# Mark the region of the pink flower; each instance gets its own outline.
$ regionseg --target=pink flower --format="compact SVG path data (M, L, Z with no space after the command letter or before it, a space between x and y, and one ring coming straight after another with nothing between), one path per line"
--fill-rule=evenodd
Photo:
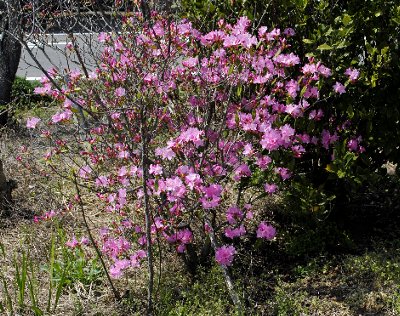
M358 69L349 68L347 69L346 69L345 73L349 78L352 81L356 81L359 77L360 73Z
M117 267L114 265L113 264L110 268L109 272L111 277L117 279L122 276L122 270Z
M130 256L130 263L131 267L139 267L140 265L140 259L142 259L146 257L147 255L145 251L143 250L139 250L134 253L134 254Z
M56 114L52 116L52 122L55 123L56 123L69 120L72 116L73 112L71 110L67 109L65 111L56 113Z
M275 172L279 174L281 176L282 180L286 180L290 178L292 175L289 169L281 167L279 167L275 169Z
M99 176L96 180L95 182L96 186L101 187L108 187L109 185L109 181L107 177L105 176Z
M239 181L242 177L247 177L251 176L251 171L247 164L242 164L235 170L235 174L234 179L235 181Z
M287 36L290 37L295 35L295 33L294 29L290 28L286 28L283 33Z
M164 159L171 160L176 156L175 152L170 148L169 147L166 147L162 148L156 148L155 150L155 154L156 156L160 156Z
M177 240L184 244L188 244L192 241L193 237L193 235L191 231L188 228L178 231L177 236Z
M186 185L192 190L196 187L202 184L202 180L199 174L195 173L189 173L185 178Z
M288 54L280 54L273 58L273 59L276 63L280 64L285 67L293 66L299 64L300 62L300 58L296 55L292 53Z
M229 227L225 229L225 236L232 239L238 237L240 237L246 234L246 230L244 226L245 225L241 225L241 226L237 228L233 228L233 229Z
M57 215L55 211L53 210L49 210L51 211L46 212L43 217L43 219L50 219L56 216Z
M256 164L261 168L259 169L265 170L272 161L272 159L268 156L262 156L257 159Z
M338 135L337 137L336 131L332 136L329 131L324 129L322 132L321 137L321 141L322 145L325 149L329 149L329 145L333 144L334 143L338 140Z
M300 88L298 83L297 81L292 79L293 80L288 81L285 86L288 94L290 97L295 98L297 96L297 92L298 92Z
M257 40L255 36L252 36L248 33L244 33L246 34L240 34L237 36L238 40L240 40L242 46L246 47L247 48L252 48L250 47L257 44Z
M337 81L333 87L335 92L341 94L345 93L346 91L345 86L339 82L338 83Z
M67 47L65 48L71 51L75 48L74 47L72 42L68 42L65 47Z
M165 33L164 28L161 21L157 21L154 25L153 28L154 34L157 36L162 37Z
M129 151L125 150L123 150L118 153L118 158L123 159L127 159L131 156L130 155Z
M331 74L332 74L330 69L325 66L321 64L318 67L318 72L323 76L327 78L331 76Z
M85 245L89 245L90 241L87 237L82 237L80 243L80 244Z
M118 87L120 88L115 89L115 94L117 97L121 97L125 95L126 94L126 90L122 87Z
M188 68L194 68L198 63L198 58L196 57L191 57L187 59L182 62L182 65Z
M41 119L36 117L32 117L27 119L26 127L32 129L34 129L36 126L41 120Z
M224 40L223 46L226 47L228 47L237 46L241 44L241 41L234 35L229 35L231 36L227 36Z
M196 147L202 146L204 143L202 139L201 141L201 137L204 135L204 131L202 131L196 128L192 127L190 128L189 128L185 131L181 133L177 139L178 142L181 143L185 143L191 141L195 144Z
M157 164L151 164L149 169L149 173L151 174L158 175L162 175L163 169L161 165Z
M118 177L125 177L127 174L127 170L125 166L123 166L119 169L118 173Z
M265 192L270 193L268 194L272 194L276 192L278 188L279 187L275 184L270 184L266 183L264 186Z
M87 179L89 174L93 171L92 170L90 166L86 165L86 166L81 167L79 171L79 176L84 179Z
M207 187L203 187L203 191L205 195L205 196L210 198L216 196L220 196L221 194L223 189L221 185L217 184L211 184L211 185Z
M249 143L248 143L244 145L243 150L243 155L248 156L254 155L252 154L254 153L253 150L252 145Z
M67 247L74 248L80 245L79 244L79 243L75 237L74 235L72 239L72 240L67 241L65 244Z
M218 184L212 184L208 187L203 187L202 189L204 193L204 197L201 198L200 201L202 204L203 208L208 209L217 207L219 205L221 198L220 196L222 192L222 186Z
M239 18L235 26L234 25L235 30L239 31L240 33L246 31L249 27L251 24L251 22L247 16L243 16Z
M358 141L355 139L350 139L348 142L347 147L348 147L350 151L356 151L358 147Z
M98 37L99 42L103 42L107 41L111 38L110 35L110 34L103 32L101 32Z
M260 142L261 145L263 149L266 149L270 151L277 150L282 144L282 136L280 132L274 129L270 129L264 133Z
M229 224L235 224L237 220L241 220L243 218L243 214L241 210L238 207L234 206L230 206L226 212L226 217Z
M362 140L363 139L359 136L358 138L354 138L349 140L347 144L348 149L351 151L355 152L359 152L361 153L365 151L365 148L359 145Z
M157 81L157 77L156 75L151 73L148 73L144 76L143 81L148 84L149 84L153 83Z
M178 244L177 251L179 253L184 253L186 249L186 245L184 244L180 244L179 246Z
M74 81L80 78L82 74L81 73L79 69L75 69L71 71L70 72L69 74L71 81Z
M264 221L260 223L257 230L257 238L264 238L269 240L274 238L276 235L276 229L271 225L269 225Z
M225 245L221 247L217 249L216 248L215 257L217 262L221 265L225 266L229 266L232 264L234 257L234 256L236 253L234 246L229 246Z

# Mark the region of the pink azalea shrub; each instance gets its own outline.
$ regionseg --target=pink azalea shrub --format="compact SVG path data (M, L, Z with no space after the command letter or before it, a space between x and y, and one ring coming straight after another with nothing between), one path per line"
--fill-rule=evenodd
M50 123L69 128L76 137L72 142L70 135L61 139L46 130L46 137L52 140L54 145L45 157L48 164L61 155L70 162L79 184L87 188L105 215L113 218L113 226L98 232L101 251L110 259L110 275L119 277L130 268L136 268L145 257L145 251L157 238L181 253L185 253L188 244L201 244L210 233L216 235L215 259L221 265L230 266L236 253L234 245L217 246L225 240L239 240L247 235L270 240L276 236L276 228L265 222L252 203L256 198L281 191L294 174L287 162L302 158L307 151L317 148L329 155L334 145L340 138L340 132L329 120L323 120L326 111L320 99L345 92L344 85L331 79L332 73L329 68L312 58L306 59L291 52L290 38L294 33L293 29L282 30L262 27L254 34L249 32L250 21L243 16L234 25L219 21L217 30L204 34L194 28L189 21L172 22L153 14L154 23L149 27L139 15L125 18L124 28L120 34L100 34L99 39L105 46L97 69L87 76L85 72L71 71L66 82L63 74L54 71L50 74L63 91L57 90L47 78L42 81L43 87L36 89L36 93L47 94L58 100L62 109L52 117ZM144 214L146 198L153 218L148 241ZM360 76L356 69L347 69L346 74L350 84ZM355 138L347 146L354 151L361 149ZM82 110L88 127L75 123L81 121L78 108ZM26 126L33 128L37 122L30 120ZM310 130L306 127L311 121L315 129ZM148 160L143 164L144 150ZM324 90L319 87L331 87Z

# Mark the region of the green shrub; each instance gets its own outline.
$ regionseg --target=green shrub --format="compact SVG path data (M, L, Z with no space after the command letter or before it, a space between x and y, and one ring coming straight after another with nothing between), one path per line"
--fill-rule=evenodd
M18 116L21 112L48 104L51 100L48 96L44 96L40 95L34 93L34 89L40 85L40 81L29 81L24 78L20 77L16 77L13 83L12 90L12 107L14 114Z

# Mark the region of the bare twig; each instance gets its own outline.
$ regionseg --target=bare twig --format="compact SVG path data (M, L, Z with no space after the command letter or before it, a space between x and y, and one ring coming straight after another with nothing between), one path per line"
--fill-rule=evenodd
M107 278L110 285L112 291L115 297L118 301L122 299L119 293L115 287L108 272L107 268L103 259L100 251L94 239L87 221L81 194L80 193L79 186L77 182L76 176L74 173L73 179L77 195L79 205L81 213L84 223L86 229L90 240L93 246L100 261Z

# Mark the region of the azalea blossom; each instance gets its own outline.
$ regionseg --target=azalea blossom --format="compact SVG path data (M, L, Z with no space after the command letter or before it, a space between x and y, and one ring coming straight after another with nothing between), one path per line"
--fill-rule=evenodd
M278 188L279 187L275 184L270 184L266 183L264 186L265 192L270 193L268 194L272 194L276 192Z
M342 94L346 92L345 86L339 82L336 82L334 86L333 87L335 92L339 94Z
M268 224L265 222L261 222L258 227L257 232L257 238L272 239L276 236L276 230L273 226Z
M360 74L359 70L354 68L349 67L351 68L346 69L345 73L349 78L351 81L355 81L359 78Z
M118 97L121 97L125 95L126 94L126 90L122 87L118 87L115 91L115 95Z
M234 259L234 255L236 254L236 250L234 246L230 246L224 245L224 246L217 248L215 254L216 261L221 265L226 266L231 266Z
M26 127L30 129L32 129L36 128L36 125L42 120L39 118L35 117L31 117L27 119Z

